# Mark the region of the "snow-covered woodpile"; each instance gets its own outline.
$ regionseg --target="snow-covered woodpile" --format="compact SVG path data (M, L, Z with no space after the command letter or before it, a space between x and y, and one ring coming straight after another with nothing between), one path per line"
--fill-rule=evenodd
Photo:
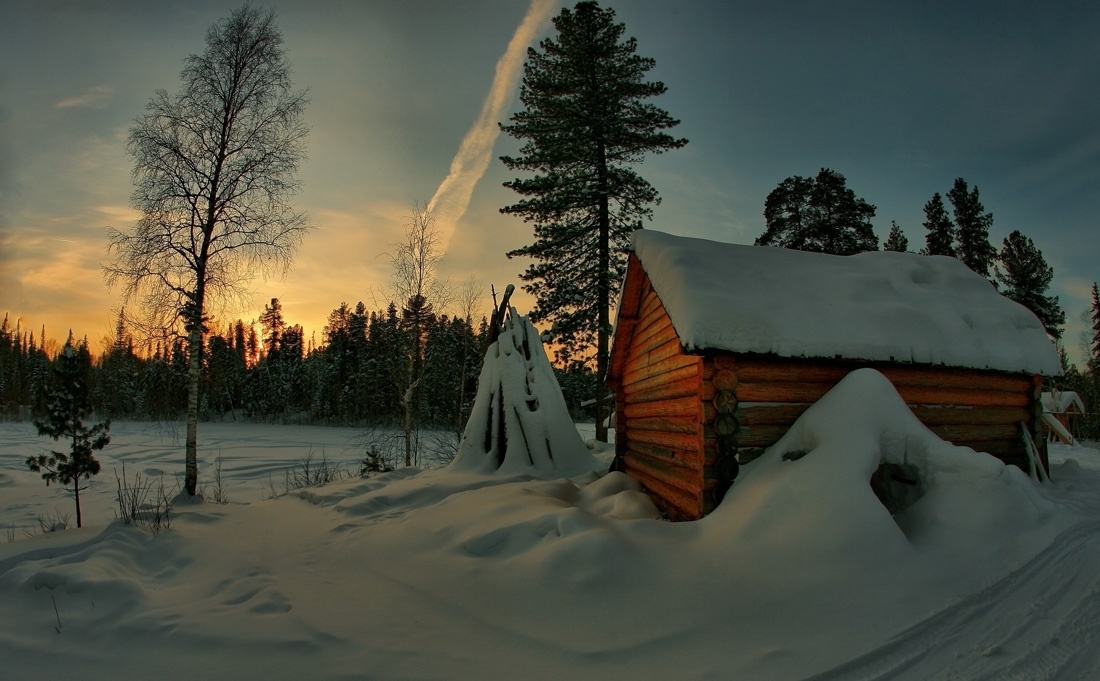
M844 257L771 248L725 244L643 230L636 233L620 300L608 381L615 392L617 465L642 483L668 515L675 519L696 519L716 507L739 469L777 441L804 411L854 369L871 366L887 377L924 425L947 441L987 452L1026 471L1031 467L1025 432L1045 463L1045 444L1039 436L1041 376L1060 373L1057 352L1032 312L998 294L991 284L952 258L881 252Z

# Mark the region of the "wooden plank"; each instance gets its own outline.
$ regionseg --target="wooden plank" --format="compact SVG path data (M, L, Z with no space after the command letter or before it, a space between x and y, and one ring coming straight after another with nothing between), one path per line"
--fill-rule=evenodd
M896 386L928 386L969 390L987 390L1012 392L1029 390L1033 378L1029 375L965 369L888 363L884 362L852 362L820 360L778 360L737 356L736 370L739 380L749 383L778 382L816 382L835 383L857 368L870 367L879 371Z
M659 297L648 281L639 308L639 317L643 318L651 316L657 313L667 314Z
M699 358L678 354L647 366L643 366L633 371L628 370L623 376L623 386L641 384L648 380L659 382L670 380L677 380L684 377L698 375Z
M667 340L661 345L648 351L642 351L636 347L629 352L623 370L624 374L636 371L642 367L657 363L670 357L682 354L682 347L677 336Z
M927 426L940 438L956 444L966 444L970 442L981 442L995 440L1010 440L1020 436L1019 424L1011 423L1005 424L959 425L946 425L940 424Z
M899 386L898 391L904 401L909 404L947 404L973 406L1022 407L1030 405L1030 395L1018 393L909 386ZM799 383L793 382L777 382L773 383L741 383L735 392L740 402L814 403L832 388L834 384L814 382Z
M983 390L972 390L948 388L939 388L915 386L897 386L900 395L906 403L918 405L931 405L940 404L974 406L1003 407L1025 407L1030 405L1032 400L1029 394L1021 392L1006 392Z
M663 416L631 419L627 425L628 430L659 431L674 433L698 433L702 431L698 412L689 415Z
M636 332L627 359L629 361L642 355L653 351L671 341L679 342L679 338L670 322L657 328L651 327L644 332Z
M628 443L627 451L635 456L661 461L665 465L682 468L700 473L705 468L705 457L697 450L674 450L664 446L651 444L630 439Z
M639 322L638 329L641 331L666 320L671 321L667 313L661 304L655 293L649 293L643 300L641 309L638 315Z
M698 367L694 364L689 364L657 375L637 378L633 381L624 382L624 391L631 393L648 390L666 384L688 379L699 382Z
M788 403L769 405L756 405L740 403L735 413L741 424L748 426L762 425L793 424L812 404L806 403Z
M674 399L634 404L628 403L624 405L623 411L627 419L634 419L654 417L669 416L698 415L700 411L700 402L693 396Z
M920 421L926 425L977 425L1007 423L1031 422L1031 410L1025 407L965 407L913 405L910 408Z
M741 426L733 439L737 447L767 447L773 444L789 430L790 423L782 425ZM709 427L705 433L704 447L718 447L718 437Z
M646 443L666 448L678 452L698 452L702 447L703 441L701 429L693 433L656 431L652 430L635 430L628 427L628 437L631 444Z
M701 493L687 492L667 483L652 474L645 468L633 465L628 460L625 464L625 472L640 483L652 497L656 505L672 520L692 520L701 517L703 510Z
M637 386L624 386L623 393L627 404L645 402L660 401L689 396L698 397L700 388L699 381L697 377L679 380L675 382L665 383L657 386L642 390L637 389Z

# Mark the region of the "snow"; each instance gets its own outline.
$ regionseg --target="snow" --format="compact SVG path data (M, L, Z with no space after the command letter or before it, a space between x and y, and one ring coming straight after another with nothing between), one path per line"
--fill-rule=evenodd
M269 479L312 449L350 466L362 455L353 430L240 424L201 424L202 476L211 476L210 457L222 455L230 504L177 505L170 529L157 534L111 521L112 469L125 459L129 470L172 476L182 469L182 444L148 424L115 423L112 443L101 453L105 471L86 494L85 528L0 543L0 657L5 681L48 678L419 679L755 679L1097 678L1100 670L1100 450L1052 446L1053 483L1039 484L991 457L942 442L916 421L884 377L866 369L850 375L805 414L777 444L746 466L719 508L701 521L674 524L656 519L656 509L630 478L605 471L610 451L593 454L589 471L554 476L545 470L405 469L264 498ZM26 422L0 424L0 527L54 510L69 512L72 502L22 467L22 458L48 446ZM908 467L920 493L892 517L867 483L882 462Z
M1053 375L1062 373L1057 352L1038 319L1028 309L998 294L993 285L952 257L874 251L850 256L837 256L768 247L745 246L671 235L651 230L638 230L633 237L634 250L668 312L685 350L715 349L747 353L773 353L779 356L894 361Z
M1079 412L1085 412L1085 408L1083 402L1078 394L1074 391L1058 391L1054 392L1043 392L1041 396L1041 403L1044 411L1050 413L1063 413L1067 412L1070 406L1076 406Z
M511 308L498 339L487 348L478 384L478 391L451 469L469 472L512 474L547 471L560 476L591 469L594 463L591 453L572 424L568 409L539 334L527 318ZM500 452L502 438L504 451Z

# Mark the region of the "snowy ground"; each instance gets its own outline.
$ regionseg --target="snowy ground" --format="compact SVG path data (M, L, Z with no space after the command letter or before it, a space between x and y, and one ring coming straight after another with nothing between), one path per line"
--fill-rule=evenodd
M0 533L0 675L6 681L49 678L414 679L1039 679L1100 678L1100 451L1086 447L1053 449L1053 483L1039 486L983 456L957 457L959 450L929 439L883 407L874 392L862 412L839 394L843 418L824 399L786 439L744 472L719 509L701 522L673 524L653 519L654 507L624 475L603 475L607 455L593 457L592 472L569 479L407 470L266 498L284 479L283 471L311 452L352 468L363 454L351 429L202 424L203 477L209 489L212 457L221 455L227 504L177 505L170 529L157 535L114 521L114 469L120 463L173 485L182 463L182 446L173 433L148 424L116 423L102 473L85 496L85 527L7 542ZM23 458L49 448L29 424L0 425L0 527L37 525L37 515L71 513L72 502L24 468ZM864 473L870 463L902 452L927 475L927 496L895 519L870 494ZM797 461L783 460L785 451L810 450Z

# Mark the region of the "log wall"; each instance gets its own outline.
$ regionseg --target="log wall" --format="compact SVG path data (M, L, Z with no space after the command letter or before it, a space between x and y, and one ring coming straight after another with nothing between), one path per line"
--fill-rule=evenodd
M1036 376L877 362L850 362L815 360L789 360L756 356L714 353L704 359L703 384L721 382L723 386L709 389L717 398L705 407L704 425L717 421L723 413L733 414L735 434L726 438L725 447L735 447L743 464L777 441L796 419L851 371L863 367L875 368L890 380L918 419L944 440L989 453L1028 472L1030 468L1020 426L1022 422L1036 442L1046 467L1046 450L1039 433L1040 416L1039 405L1040 384ZM719 440L708 437L706 447L718 447Z
M641 290L634 292L635 300L624 299L624 307L620 311L619 327L631 325L630 343L626 350L616 349L616 366L612 372L616 379L616 452L623 470L649 490L656 503L672 520L698 519L707 509L702 419L701 382L703 357L683 354L680 341L660 300L647 281ZM623 315L636 310L633 315Z

